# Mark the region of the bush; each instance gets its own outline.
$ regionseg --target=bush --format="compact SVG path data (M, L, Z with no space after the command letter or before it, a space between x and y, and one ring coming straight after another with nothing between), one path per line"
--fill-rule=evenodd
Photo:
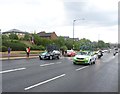
M33 45L31 48L31 50L39 50L39 47L37 45Z
M40 46L34 45L31 47L31 50L45 50L45 47L41 45Z
M6 48L10 47L12 51L25 51L25 50L27 46L23 43L22 43L19 41L2 41L2 45L8 47Z
M39 47L40 50L45 50L45 47L41 45Z
M0 46L0 52L6 52L7 51L7 47L5 46Z
M15 34L11 33L9 36L10 39L14 39L18 40L18 36Z
M65 46L62 46L60 49L65 51L65 50L69 49Z

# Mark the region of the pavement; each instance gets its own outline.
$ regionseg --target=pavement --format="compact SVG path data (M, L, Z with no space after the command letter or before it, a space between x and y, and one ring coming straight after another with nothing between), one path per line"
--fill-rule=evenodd
M2 59L0 56L0 60L11 60L18 59L22 59L29 58L25 56L27 55L21 55L17 54L15 55L11 55L8 59L8 56L6 55L2 56ZM37 54L32 54L28 57L31 58L38 58L40 56Z

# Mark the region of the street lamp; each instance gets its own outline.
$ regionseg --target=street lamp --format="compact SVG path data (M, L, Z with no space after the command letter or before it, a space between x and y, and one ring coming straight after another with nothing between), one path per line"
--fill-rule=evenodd
M84 17L83 19L79 19L73 20L73 50L74 48L74 29L75 21L81 20L85 20Z

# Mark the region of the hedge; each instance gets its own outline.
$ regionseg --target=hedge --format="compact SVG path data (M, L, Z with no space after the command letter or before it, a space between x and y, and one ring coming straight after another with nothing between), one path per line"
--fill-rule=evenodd
M34 45L31 47L31 50L45 50L45 47L41 45L40 46Z
M25 51L27 46L23 43L22 43L19 41L2 41L2 45L8 47L6 48L10 47L12 51Z
M7 47L5 46L0 46L0 52L6 52L7 51Z

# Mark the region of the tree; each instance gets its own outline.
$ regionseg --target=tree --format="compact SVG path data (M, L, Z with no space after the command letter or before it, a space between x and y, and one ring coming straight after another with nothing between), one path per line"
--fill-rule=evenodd
M105 43L106 47L106 48L110 48L110 43Z
M29 34L25 34L25 35L23 39L24 40L29 41L30 39L30 35Z
M18 40L18 36L15 34L11 33L9 36L10 39L15 40L13 39Z
M65 45L65 41L63 37L58 37L58 39L52 41L56 44L56 45L60 47Z
M37 45L41 45L41 39L39 35L35 34L31 35L34 37L34 43Z
M73 49L73 40L71 39L67 39L65 42L66 47L70 50Z
M65 46L61 46L61 48L59 49L66 51L67 49L67 47Z
M2 40L8 40L10 38L6 35L2 35Z
M102 49L106 47L105 42L101 40L99 40L98 43L98 48Z
M92 50L92 42L88 39L84 38L79 41L81 51L82 50Z

